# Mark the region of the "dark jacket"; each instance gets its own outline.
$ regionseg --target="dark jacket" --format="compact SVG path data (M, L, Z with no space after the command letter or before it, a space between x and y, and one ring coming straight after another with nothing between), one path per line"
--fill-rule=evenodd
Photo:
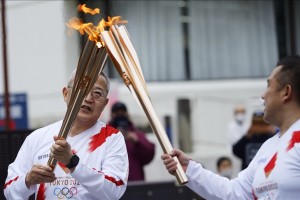
M147 139L144 133L135 128L133 124L128 118L122 117L118 117L109 122L110 125L118 129L123 133L125 140L128 154L129 164L129 174L128 181L143 181L145 178L144 171L143 167L147 164L151 162L154 156L155 152L155 145ZM126 136L126 132L130 132L128 131L134 132L137 136L139 141L134 143L134 142L127 139Z

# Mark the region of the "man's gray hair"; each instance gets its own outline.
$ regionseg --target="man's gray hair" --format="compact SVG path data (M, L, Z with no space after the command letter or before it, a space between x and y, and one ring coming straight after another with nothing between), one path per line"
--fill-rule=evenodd
M67 86L70 87L74 86L73 85L74 79L75 79L76 71L78 69L74 69L71 74L68 80ZM103 72L99 73L98 78L100 75L103 76L105 78L107 85L107 94L109 93L110 85L110 81L107 75L102 71Z

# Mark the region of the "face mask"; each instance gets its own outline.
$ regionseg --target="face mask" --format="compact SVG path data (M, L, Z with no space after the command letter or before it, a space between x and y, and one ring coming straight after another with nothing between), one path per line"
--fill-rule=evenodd
M245 114L243 113L239 113L235 115L235 120L239 123L243 123L245 119Z
M219 174L224 177L228 177L227 178L231 179L231 177L233 173L233 169L232 168L229 168L225 169L221 172Z

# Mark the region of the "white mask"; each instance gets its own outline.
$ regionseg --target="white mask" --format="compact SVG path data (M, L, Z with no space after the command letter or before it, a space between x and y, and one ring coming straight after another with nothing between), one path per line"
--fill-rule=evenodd
M244 122L245 118L245 114L243 113L239 113L235 115L235 119L237 122L242 124Z
M233 169L232 168L228 168L226 169L225 169L221 172L219 174L224 177L226 177L230 179L231 179L233 173Z

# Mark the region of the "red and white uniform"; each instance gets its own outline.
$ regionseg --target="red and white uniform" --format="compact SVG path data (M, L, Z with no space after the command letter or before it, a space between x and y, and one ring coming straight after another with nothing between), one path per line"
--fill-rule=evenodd
M46 127L36 130L27 137L22 146L14 162L9 165L7 177L4 188L4 193L7 199L13 200L26 199L35 192L36 200L50 199L49 200L61 199L100 200L113 200L118 199L124 194L127 185L128 171L128 159L125 142L122 133L115 129L99 121L94 126L78 135L71 137L67 137L67 140L71 146L72 150L79 156L80 160L74 172L70 173L68 169L62 163L58 163L55 169L55 174L58 179L51 183L41 184L28 189L25 184L25 176L34 164L47 164L51 147L54 142L53 137L58 134L63 121L59 121Z
M298 120L280 137L280 132L271 138L264 143L254 158L246 169L239 173L238 177L232 180L219 176L205 169L199 164L193 161L190 161L186 172L189 180L187 186L206 199L219 199L234 200L241 199L245 200L249 199L260 200L282 200L296 200L300 199L300 120Z

